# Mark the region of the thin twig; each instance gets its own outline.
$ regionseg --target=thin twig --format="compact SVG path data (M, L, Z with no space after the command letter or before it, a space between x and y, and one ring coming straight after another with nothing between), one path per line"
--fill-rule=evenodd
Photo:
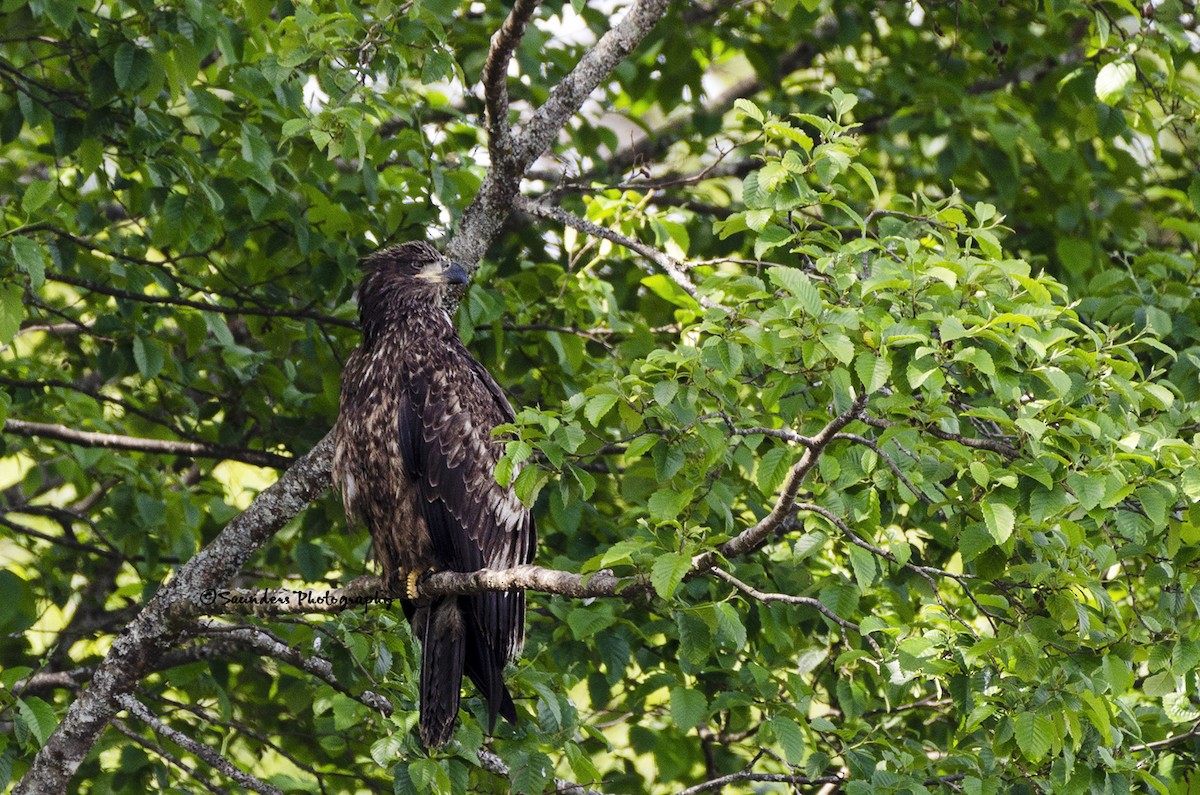
M713 567L710 571L718 577L733 585L739 590L752 597L764 603L781 602L789 604L806 606L814 608L846 630L861 635L877 654L882 655L881 649L870 635L862 632L859 626L839 616L815 598L779 593L762 592L756 589L725 571L719 567Z
M223 460L235 460L260 466L284 469L292 463L292 458L271 452L250 450L216 444L163 440L77 430L64 426L9 419L4 422L4 431L15 435L53 439L85 447L94 447Z
M601 226L572 214L558 207L525 197L519 196L514 199L514 207L529 214L549 219L573 228L591 236L606 239L641 255L655 264L675 283L700 305L706 308L713 308L718 305L701 295L687 276L684 264L656 248L609 228Z

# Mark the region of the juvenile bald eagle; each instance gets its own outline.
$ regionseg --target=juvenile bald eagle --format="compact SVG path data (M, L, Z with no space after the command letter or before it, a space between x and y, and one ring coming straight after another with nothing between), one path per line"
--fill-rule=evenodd
M442 303L446 286L465 284L468 272L424 242L410 242L378 251L361 262L365 272L358 295L363 344L349 357L342 377L340 415L335 429L334 482L339 485L348 517L359 516L369 529L385 583L396 593L403 593L402 606L422 647L419 732L426 747L442 745L452 737L464 671L488 703L491 730L498 714L515 723L516 709L502 679L506 663L520 654L524 638L525 598L523 591L416 600L416 579L430 570L473 571L482 568L505 568L531 562L536 544L533 517L509 489L500 487L492 474L503 448L491 435L494 426L513 420L513 410L495 380L462 344Z

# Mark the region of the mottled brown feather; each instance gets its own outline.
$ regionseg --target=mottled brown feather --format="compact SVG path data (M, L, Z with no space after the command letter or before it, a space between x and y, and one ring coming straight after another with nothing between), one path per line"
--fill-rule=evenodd
M442 306L443 282L418 277L449 265L431 246L409 243L377 253L363 263L366 274L358 292L364 344L349 357L342 379L342 404L335 432L334 478L340 489L348 516L361 518L370 531L385 581L396 590L407 571L503 568L532 562L536 538L532 516L509 489L500 487L492 474L504 448L491 434L494 426L512 420L513 411L497 383L463 346ZM444 599L412 606L412 622L423 646L421 732L426 745L440 745L451 737L462 673L466 671L487 700L492 724L498 714L515 721L515 709L501 679L506 662L519 655L524 639L525 599L523 591Z

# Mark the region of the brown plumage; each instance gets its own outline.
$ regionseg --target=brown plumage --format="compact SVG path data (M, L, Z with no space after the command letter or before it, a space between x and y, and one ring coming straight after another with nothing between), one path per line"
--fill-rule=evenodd
M442 303L447 284L464 284L468 273L424 242L410 242L378 251L363 261L364 277L358 294L363 343L348 359L342 378L341 407L336 429L333 473L349 515L361 518L369 529L386 584L396 593L404 593L405 578L412 572L510 567L532 562L536 532L531 515L510 490L500 486L492 475L503 446L490 436L494 426L513 420L513 410L493 378L462 344ZM420 694L420 734L425 746L443 745L452 737L464 671L487 701L492 729L498 714L515 723L515 707L502 679L505 663L519 655L524 639L525 597L522 591L401 602L422 647Z

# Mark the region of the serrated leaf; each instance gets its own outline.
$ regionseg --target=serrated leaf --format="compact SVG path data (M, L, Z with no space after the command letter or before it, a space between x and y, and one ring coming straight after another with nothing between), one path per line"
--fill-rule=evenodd
M707 716L708 708L708 702L703 693L697 690L682 686L678 686L671 689L670 694L670 711L672 720L678 728L685 731L689 730L701 724Z
M654 387L653 392L655 401L660 407L667 408L672 403L679 391L679 382L672 380L658 382Z
M142 337L135 337L132 346L133 357L140 373L146 379L152 379L160 373L165 363L165 357L162 349L156 342L148 341Z
M43 746L58 723L58 719L52 706L41 699L36 697L17 698L19 715L36 740L39 746Z
M651 568L651 582L655 590L661 598L669 600L691 567L691 555L684 553L668 553L659 557L653 564Z
M864 386L865 391L872 393L880 389L887 383L891 372L890 361L886 355L877 355L873 353L864 351L857 356L855 362L855 370Z
M743 98L739 98L734 102L734 107L742 112L746 116L752 118L761 123L765 118L763 112L753 103Z
M1018 715L1014 722L1015 737L1019 748L1027 759L1034 763L1040 762L1050 750L1053 734L1053 723L1046 717L1030 712L1025 712Z
M25 315L23 301L23 288L17 284L0 285L0 347L4 346L11 342L20 328L20 324Z
M767 496L773 495L783 482L791 466L791 455L789 450L782 446L771 448L759 461L755 476L755 481L761 492Z
M589 422L594 426L598 425L600 421L616 404L618 399L616 395L610 394L598 394L589 398L585 406L584 413Z
M660 489L651 496L647 504L652 518L660 522L664 522L674 520L688 504L691 498L690 492L671 489Z
M625 450L624 455L627 461L632 461L642 456L659 442L658 436L653 434L647 434L636 438L631 441Z
M791 719L780 717L775 717L770 722L771 729L784 752L784 756L789 764L798 765L803 761L805 753L805 743L803 734L799 726Z
M982 513L989 532L997 544L1002 544L1010 538L1015 526L1015 514L1011 506L992 498L985 498L982 503Z
M25 189L21 202L21 210L27 214L34 212L45 204L54 194L57 183L49 180L33 180Z
M31 289L36 290L40 289L44 282L44 277L48 256L43 246L32 238L21 236L15 236L11 242L13 257L18 267L29 275Z
M1085 510L1090 510L1098 505L1105 495L1106 487L1105 479L1100 476L1091 476L1078 472L1067 475L1067 484Z
M779 266L768 268L767 274L769 279L778 286L786 290L798 299L802 308L810 316L818 316L823 308L823 304L818 290L807 275L798 269Z

